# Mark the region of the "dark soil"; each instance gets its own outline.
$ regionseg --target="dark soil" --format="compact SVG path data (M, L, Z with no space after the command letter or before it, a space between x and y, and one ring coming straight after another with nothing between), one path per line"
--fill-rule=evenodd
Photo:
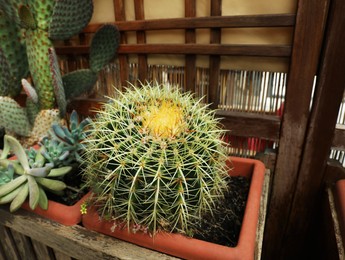
M197 228L194 238L195 238L227 246L234 247L237 245L239 235L249 190L249 180L244 177L230 177L228 180L230 187L223 200L217 203L215 212L211 216L210 214L203 217L200 224Z
M73 205L78 201L87 193L86 189L80 186L82 182L82 176L78 170L79 169L72 169L72 171L66 174L62 180L67 186L67 187L63 192L63 194L55 194L51 192L47 191L47 195L48 199L61 203L65 205L69 206Z

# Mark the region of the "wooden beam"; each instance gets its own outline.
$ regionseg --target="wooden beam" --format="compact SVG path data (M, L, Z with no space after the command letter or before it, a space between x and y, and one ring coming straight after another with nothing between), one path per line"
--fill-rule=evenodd
M191 43L189 44L120 44L118 51L119 54L187 54L210 55L223 55L246 56L275 57L289 57L291 54L291 45L260 45L252 44L248 45L244 44L241 45L237 44L195 44ZM55 48L58 55L65 55L72 54L76 55L87 54L89 53L89 46L75 45L77 46L59 46Z
M213 28L241 28L272 27L291 27L295 25L296 14L264 14L262 15L247 15L225 16L216 15L211 17L194 17L178 18L156 19L140 21L120 21L118 20L112 24L117 26L120 31L132 31L153 30L172 29L170 30L179 29L190 29ZM102 24L90 24L82 31L86 33L94 33Z
M275 141L279 140L280 124L280 119L278 116L255 114L256 113L239 112L225 111L219 110L216 112L216 116L222 118L221 122L225 129L229 130L231 135L237 136L252 137L258 137Z
M288 219L293 201L303 149L309 116L309 110L314 78L317 72L318 64L328 9L329 0L311 1L299 0L298 6L291 61L288 76L283 118L275 173L273 179L271 199L268 212L267 221L264 240L263 259L274 259L289 258L284 256L281 252L290 253L283 250L285 243L290 241L285 241L285 233L289 223ZM303 240L299 235L293 238L298 243L303 244Z

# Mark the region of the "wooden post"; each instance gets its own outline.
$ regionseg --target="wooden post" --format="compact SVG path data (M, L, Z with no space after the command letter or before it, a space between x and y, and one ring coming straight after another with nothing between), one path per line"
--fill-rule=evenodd
M329 0L312 1L310 0L300 0L298 4L292 54L288 76L286 98L284 109L276 168L273 178L271 198L268 210L268 214L263 247L263 259L280 259L283 245L284 245L284 234L289 222L288 218L292 204L298 176L298 172L302 154L304 141L309 117L309 112L310 102L314 77L316 75L328 8ZM295 237L296 241L300 242L299 237Z
M341 0L332 0L330 7L328 25L324 42L324 50L317 82L311 117L310 121L301 164L299 172L297 185L285 235L285 242L283 248L283 255L289 257L294 257L301 251L302 241L305 241L306 235L312 219L319 202L321 197L321 192L324 188L323 182L326 165L334 134L339 109L345 88L345 76L344 72L345 66L345 37L344 33L345 21L345 3ZM300 237L297 241L296 237Z

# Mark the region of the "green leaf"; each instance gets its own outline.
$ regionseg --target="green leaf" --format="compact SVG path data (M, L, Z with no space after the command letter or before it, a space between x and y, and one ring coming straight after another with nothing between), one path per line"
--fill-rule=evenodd
M10 182L5 184L1 186L0 187L0 197L1 197L11 192L17 188L18 187L22 185L27 180L27 176L26 175L22 175L18 177Z
M5 195L1 197L0 198L0 204L6 204L11 202L17 195L21 189L22 187L20 186Z
M14 212L14 211L18 210L25 201L29 193L29 187L28 183L26 183L22 185L22 187L15 198L13 200L10 206L10 212Z
M66 166L64 167L52 169L48 175L46 176L49 177L55 177L62 176L66 174L71 171L72 167L70 166Z
M7 135L5 135L4 140L4 146L9 145L11 149L17 157L17 158L24 169L25 170L29 170L30 168L27 156L24 149L17 139L11 136Z
M50 179L46 178L36 178L37 181L40 185L49 190L58 191L64 190L66 188L66 184L64 182L57 180Z
M48 208L48 199L46 194L42 187L39 186L39 199L38 203L41 209L42 208L43 210L47 210Z
M29 194L29 205L32 210L33 210L37 207L39 200L39 188L37 183L35 180L35 178L29 175L28 176Z

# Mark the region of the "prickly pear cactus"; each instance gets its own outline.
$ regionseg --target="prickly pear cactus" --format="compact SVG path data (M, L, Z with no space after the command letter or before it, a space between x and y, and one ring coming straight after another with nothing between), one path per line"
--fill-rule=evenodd
M103 217L113 219L121 219L129 225L134 224L146 226L154 233L160 229L190 233L194 221L201 218L204 213L212 209L214 201L221 197L226 186L227 170L225 163L227 157L221 137L223 133L213 112L208 110L206 106L197 101L189 94L182 94L177 90L164 86L156 86L144 85L140 89L135 87L104 105L104 110L99 111L98 116L92 124L91 137L84 142L86 146L84 160L86 181L95 194L95 203Z
M73 72L62 76L59 69L58 62L53 46L53 40L62 40L67 39L80 31L87 25L91 18L93 10L93 0L73 0L69 1L57 0L47 0L43 1L37 0L1 0L0 5L0 96L0 127L4 127L8 131L13 131L22 136L28 137L25 142L34 141L41 133L38 125L43 125L47 122L57 122L55 110L57 106L61 118L65 117L67 101L86 92L92 88L97 80L97 73L114 58L119 42L119 32L114 26L108 25L103 26L95 35L91 44L90 58L91 68ZM20 80L26 76L29 68L32 79L33 88L24 82L23 87L28 96L26 108L22 108L13 100L9 101L9 96L13 97L21 91ZM53 118L37 117L43 110L45 115ZM49 129L51 125L47 125L44 129ZM33 100L32 96L38 97ZM22 35L26 38L21 39Z

